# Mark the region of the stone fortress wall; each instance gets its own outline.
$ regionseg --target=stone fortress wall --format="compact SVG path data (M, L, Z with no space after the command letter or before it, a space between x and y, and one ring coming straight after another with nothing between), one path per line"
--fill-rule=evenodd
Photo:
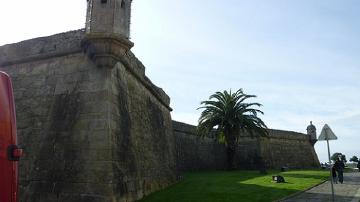
M224 169L226 164L225 148L213 139L195 136L195 127L171 120L170 99L163 90L154 85L145 74L145 68L130 50L133 44L128 39L129 33L131 0L115 0L111 1L89 0L86 29L68 32L46 37L42 37L6 45L0 47L0 71L4 71L12 77L16 108L19 143L24 147L25 155L20 162L20 201L28 202L89 201L96 202L135 201L150 193L175 183L179 172L194 170L205 170ZM236 161L238 168L254 168L256 163L254 155L260 147L267 167L274 168L286 165L296 168L316 166L319 162L308 136L298 133L274 130L270 130L271 138L258 140L244 136L238 146Z
M291 168L310 168L319 167L319 161L313 146L310 141L309 135L289 131L275 130L269 129L270 138L261 138L260 142L255 138L243 135L237 147L235 162L236 167L240 169L256 169L256 155L261 146L260 151L265 162L267 168L279 169L285 166ZM226 154L225 145L219 143L213 138L196 136L196 126L173 121L178 171L210 170L226 169Z
M98 68L84 53L80 43L85 35L84 30L78 30L46 37L33 39L0 47L0 70L9 73L13 82L16 106L19 142L24 146L26 155L20 162L20 201L133 201L175 182L178 172L197 170L220 170L226 168L226 156L225 147L211 138L203 138L196 136L196 127L171 120L168 96L145 76L145 68L137 58L130 52L112 68ZM284 166L295 168L305 168L318 166L319 162L307 135L288 131L270 130L271 139L262 139L261 146L267 168L278 168ZM256 139L244 136L238 146L235 161L238 168L245 169L255 169L256 152L259 148Z
M81 43L85 35L84 29L40 38L33 39L0 47L0 71L5 71L12 77L16 107L19 143L25 148L25 155L20 162L20 201L32 202L47 201L133 201L140 198L144 195L172 184L176 179L175 151L169 103L170 99L161 89L152 84L145 74L145 68L141 63L130 51L112 68L99 68L82 52Z

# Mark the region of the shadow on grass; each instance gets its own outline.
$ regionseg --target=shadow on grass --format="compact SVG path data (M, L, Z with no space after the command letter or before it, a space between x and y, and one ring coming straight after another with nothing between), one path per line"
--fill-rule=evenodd
M179 184L156 193L150 195L142 200L140 202L244 202L252 201L256 202L273 201L297 192L299 190L287 189L283 189L267 187L256 185L241 184L237 183L234 183L223 188L222 186L216 187L203 186L194 184L191 187L184 189Z

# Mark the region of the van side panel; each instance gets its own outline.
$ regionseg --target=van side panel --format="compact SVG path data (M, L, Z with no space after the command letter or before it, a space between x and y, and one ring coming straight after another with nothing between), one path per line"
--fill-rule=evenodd
M16 130L15 109L11 82L9 76L2 72L0 72L0 182L0 201L17 202L17 185L18 181L17 177L18 167L18 163L15 161L9 161L8 156L8 149L10 145L17 145Z

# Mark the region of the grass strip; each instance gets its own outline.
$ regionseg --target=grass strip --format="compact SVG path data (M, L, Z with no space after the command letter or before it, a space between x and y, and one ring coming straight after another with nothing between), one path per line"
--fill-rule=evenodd
M163 190L153 193L141 200L141 202L231 202L254 201L272 201L280 199L297 192L305 190L323 181L328 178L329 174L327 171L321 170L296 170L284 172L270 171L268 175L262 175L257 171L219 171L193 172L185 173L184 179L180 182ZM282 175L285 179L286 183L276 183L272 181L272 175Z

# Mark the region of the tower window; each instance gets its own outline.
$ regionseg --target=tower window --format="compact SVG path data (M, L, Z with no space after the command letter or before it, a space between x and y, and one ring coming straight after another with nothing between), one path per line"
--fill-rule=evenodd
M107 4L107 0L101 0L101 3L105 4L106 2Z
M121 8L125 8L125 2L126 1L122 0L121 4Z

